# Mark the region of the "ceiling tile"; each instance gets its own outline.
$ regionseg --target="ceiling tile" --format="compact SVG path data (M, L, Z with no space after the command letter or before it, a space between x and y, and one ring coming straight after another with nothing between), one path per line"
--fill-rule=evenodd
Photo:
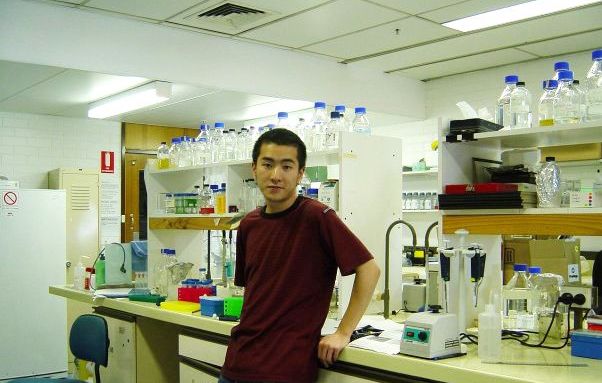
M307 12L243 33L239 36L279 45L297 48L355 31L402 18L404 14L359 0L338 0Z
M434 23L415 17L411 17L397 21L340 37L320 43L304 47L303 50L349 59L412 45L460 33ZM396 34L396 29L400 31Z
M410 1L388 0L368 0L371 2L379 4L410 14L414 15L448 6L449 5L460 3L466 0L432 0Z
M356 62L378 69L386 71L435 62L472 54L499 49L503 49L551 38L600 28L600 20L602 16L602 5L549 16L464 35L446 40L409 49L403 49L393 53ZM574 20L579 20L578 24Z
M529 54L515 49L505 49L497 51L472 56L412 68L394 72L393 73L411 77L422 80L424 80L477 70L484 68L494 67L535 58L535 56Z
M206 0L201 2L196 6L189 9L169 19L168 22L176 24L185 25L199 29L231 34L237 34L305 10L318 6L327 2L329 0L289 0L285 1L277 0L236 0L232 1L220 0ZM250 8L267 12L259 18L249 17L221 17L199 18L198 15L204 12L220 5L225 2L229 2Z
M566 53L575 52L591 49L598 49L602 47L602 30L594 31L595 32L584 33L576 35L547 41L538 43L524 45L517 47L522 50L541 56L554 56Z
M129 15L157 20L164 20L173 16L199 3L199 0L180 0L176 1L154 0L91 0L83 6L121 13Z
M37 65L4 61L0 61L0 92L0 109L2 105L1 101L38 83L53 77L66 70L65 69L48 66Z
M440 23L442 23L494 10L522 3L523 3L527 0L469 0L463 2L421 14L421 17Z

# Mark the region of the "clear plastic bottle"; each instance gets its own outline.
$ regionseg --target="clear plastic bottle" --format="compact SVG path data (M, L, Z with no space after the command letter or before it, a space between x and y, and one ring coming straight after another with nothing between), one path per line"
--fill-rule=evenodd
M516 88L516 84L518 81L518 75L507 75L504 80L506 85L501 95L498 100L497 104L495 120L497 124L501 125L505 127L509 128L512 122L510 111L510 95L512 91Z
M585 122L587 115L586 98L586 93L582 87L581 88L580 81L578 80L573 80L573 86L577 93L578 93L579 105L579 117L581 122Z
M288 114L287 112L278 112L277 116L278 118L278 122L276 125L277 128L289 129L289 125Z
M531 94L525 86L525 83L520 81L516 83L516 88L511 91L510 98L510 111L512 120L511 125L511 129L531 128L532 124L531 101L532 101Z
M182 136L180 139L180 149L178 161L178 167L186 167L192 165L192 148L190 142L190 138L186 136Z
M424 192L420 192L419 195L418 200L418 204L417 209L420 210L424 210L425 208L425 199L426 197Z
M602 119L602 49L592 51L592 65L589 70L586 77L586 88L587 98L586 102L587 106L587 120L593 120Z
M224 138L225 160L228 161L232 161L236 159L236 147L237 137L236 133L234 129L230 129L224 134Z
M419 194L418 192L414 192L412 193L411 206L411 210L418 210L419 208Z
M341 124L341 131L353 132L352 131L352 125L350 120L346 113L346 109L345 105L336 105L335 107L335 111L339 112Z
M424 210L431 210L433 209L432 204L432 197L430 192L426 192L424 202Z
M555 114L554 119L557 124L579 123L581 119L580 114L581 113L580 106L580 95L573 85L573 71L559 71L559 84L556 92L557 102L555 106Z
M498 363L501 358L501 340L502 332L501 317L494 304L486 304L485 309L478 317L478 355L481 362L488 363Z
M169 158L169 149L165 142L161 142L157 150L157 168L160 169L165 169L169 168L170 161Z
M339 112L333 111L330 116L331 118L326 126L325 131L325 149L334 149L338 147L339 143L339 138L341 127L340 117Z
M311 181L310 179L305 172L304 173L300 182L300 187L301 195L306 196L307 196L308 192L311 186Z
M216 193L215 194L215 213L218 214L225 214L226 212L226 191L224 183L222 187L222 188L218 189Z
M568 70L566 71L570 70L569 63L565 61L554 62L554 74L553 78L554 80L558 80L559 78L559 72L561 71Z
M535 280L536 280L538 275L541 274L541 267L537 266L532 266L528 267L528 281L530 286L533 287L534 285Z
M310 148L310 151L317 151L324 150L325 146L325 129L328 122L326 111L326 103L317 100L314 104L314 111L311 122L311 127L310 132L307 132L306 139L310 138L309 139L310 145L305 144Z
M503 288L504 313L505 327L511 329L533 329L535 325L535 321L532 315L529 311L531 307L532 293L527 277L527 265L523 264L514 264L514 274L510 281Z
M79 290L84 290L85 286L85 268L82 261L81 256L74 270L73 275L73 285L74 289Z
M200 194L200 208L205 208L212 207L211 201L212 197L212 193L209 184L204 184Z
M436 192L432 192L431 196L432 200L431 205L433 210L434 209L438 209L438 199L437 194Z
M212 155L212 163L216 163L224 161L226 156L225 151L224 130L225 124L222 122L216 122L214 125L215 128L210 143Z
M241 160L245 160L250 158L248 149L251 145L249 141L250 141L250 137L249 133L248 128L242 127L236 141L236 159Z
M202 165L207 164L211 162L211 157L209 140L208 125L204 123L202 123L199 128L199 133L194 141L193 150L193 165Z
M309 129L309 127L306 123L305 119L303 118L299 118L297 123L294 129L294 131L301 139L305 144L307 148L308 143L307 138L307 132Z
M539 126L550 126L554 125L554 107L556 103L556 90L559 83L555 80L546 80L542 82L544 91L539 101L538 108L538 114Z
M407 202L408 198L407 197L407 193L403 192L402 195L402 210L407 210Z
M369 135L371 134L371 130L369 121L367 115L367 111L365 107L355 107L355 116L353 120L352 125L353 132Z
M171 141L171 145L169 149L169 157L170 167L174 168L179 166L178 165L180 148L179 146L180 142L180 138L178 137L174 137Z
M555 157L546 157L546 161L536 175L536 186L538 203L538 207L543 208L549 208L560 207L562 198L560 169L559 168L555 161Z

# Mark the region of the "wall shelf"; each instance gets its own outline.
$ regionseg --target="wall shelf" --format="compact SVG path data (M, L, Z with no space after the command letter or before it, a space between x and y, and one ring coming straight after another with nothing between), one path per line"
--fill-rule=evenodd
M419 214L435 214L439 213L439 210L435 209L431 209L425 210L426 209L419 210L410 209L406 210L403 210L402 213Z
M154 230L233 230L237 228L240 220L233 220L236 214L216 215L202 215L180 214L182 215L156 216L150 217L148 220L149 229Z
M430 170L420 171L403 171L402 174L404 176L436 176L438 173L438 169L428 169Z

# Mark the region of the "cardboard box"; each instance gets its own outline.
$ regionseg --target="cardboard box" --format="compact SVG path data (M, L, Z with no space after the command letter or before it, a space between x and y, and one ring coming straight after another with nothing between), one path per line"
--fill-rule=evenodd
M555 157L555 161L567 161L590 160L602 158L602 143L592 143L590 144L568 145L561 146L545 147L541 147L541 161L544 162L546 157L551 156Z
M516 238L505 239L503 245L503 263L504 285L508 282L513 274L513 265L516 263L522 263L532 266L540 266L543 273L551 273L560 275L564 278L565 284L570 283L581 283L580 256L580 239L563 240L553 239L537 239L514 237Z

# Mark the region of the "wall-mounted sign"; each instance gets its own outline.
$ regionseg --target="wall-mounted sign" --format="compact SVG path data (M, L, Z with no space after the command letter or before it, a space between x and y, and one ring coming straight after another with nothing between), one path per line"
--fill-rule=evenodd
M101 173L114 173L115 170L114 153L113 151L101 151L101 156L100 161L101 167Z

